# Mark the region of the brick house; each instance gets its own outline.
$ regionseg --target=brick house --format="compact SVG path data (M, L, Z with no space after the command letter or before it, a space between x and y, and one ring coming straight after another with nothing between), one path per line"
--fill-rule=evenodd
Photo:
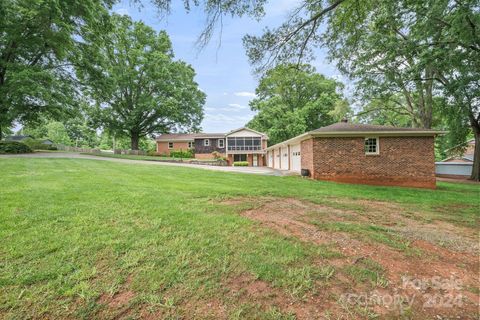
M310 178L321 180L378 185L403 186L430 188L436 188L435 172L434 145L434 136L442 132L426 129L400 128L385 126L354 124L344 121L311 131L267 148L267 166L278 169L299 172L303 169Z
M230 165L237 161L247 161L250 166L264 166L266 163L265 159L268 137L263 133L244 127L225 133L205 133L183 134L162 134L156 138L157 149L156 152L160 155L170 155L171 150L184 150L193 149L197 159L213 159L213 152L218 152L220 156L226 158Z

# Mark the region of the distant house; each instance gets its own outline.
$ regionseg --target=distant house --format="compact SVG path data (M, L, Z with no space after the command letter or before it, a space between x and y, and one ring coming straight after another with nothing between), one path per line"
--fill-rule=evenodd
M41 143L45 145L53 145L54 143L52 140L48 139L43 139L45 140L41 140Z
M475 143L475 139L470 139L466 143L450 149L446 152L453 155L439 162L436 162L436 172L437 176L451 178L465 178L471 176L472 170L474 157Z
M434 151L434 137L441 132L433 130L347 123L345 119L344 121L311 131L267 148L267 165L273 168L298 172L314 179L353 183L431 188L436 187Z
M26 139L34 139L34 137L30 135L13 135L5 138L5 140L10 141L22 141Z
M250 166L265 166L265 150L267 146L268 137L263 133L244 127L225 133L166 134L162 134L156 138L157 150L157 154L164 155L169 155L172 150L184 150L193 149L197 159L213 159L213 152L217 152L221 157L225 157L230 165L239 161L247 161Z
M448 152L446 153L453 154L457 153L457 155L454 155L447 158L441 161L442 162L456 162L469 163L473 163L473 159L475 147L475 139L471 139L466 142L466 143L446 151ZM458 152L459 148L461 147L462 152Z

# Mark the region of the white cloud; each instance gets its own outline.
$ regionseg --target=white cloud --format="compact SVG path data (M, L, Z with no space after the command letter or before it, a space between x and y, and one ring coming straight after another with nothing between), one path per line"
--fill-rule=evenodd
M267 4L266 13L266 18L278 16L283 16L287 15L290 11L298 7L302 4L302 1L298 0L278 0L274 1L270 2L272 3Z
M255 93L246 91L242 91L238 92L235 92L234 94L235 96L246 97L256 97Z
M234 103L229 104L227 105L235 109L248 109L248 107L246 106Z
M240 126L244 124L250 120L253 116L249 115L236 116L221 114L223 113L219 113L215 114L206 114L205 116L205 120L212 122L225 123L229 123L234 124Z
M130 16L129 10L126 8L118 8L120 9L116 9L115 12L120 15L126 15Z
M223 92L223 95L226 96L229 94L227 92Z

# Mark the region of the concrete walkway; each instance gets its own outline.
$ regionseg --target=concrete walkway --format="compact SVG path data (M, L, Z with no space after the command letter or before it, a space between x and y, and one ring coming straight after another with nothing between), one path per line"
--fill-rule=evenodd
M280 176L287 175L292 175L292 172L279 170L266 167L244 167L222 166L200 165L184 163L162 162L158 161L136 160L113 158L81 154L80 153L64 152L34 152L36 153L21 154L0 155L0 159L5 158L60 158L83 159L106 161L129 164L159 165L164 166L176 166L202 169L215 171L232 172L253 174L270 175Z

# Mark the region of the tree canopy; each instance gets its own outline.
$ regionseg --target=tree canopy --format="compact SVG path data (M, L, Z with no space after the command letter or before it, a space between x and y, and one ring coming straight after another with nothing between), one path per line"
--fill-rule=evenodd
M263 78L262 77L256 90L257 97L250 102L251 109L259 113L249 122L248 126L259 131L268 133L271 145L291 138L302 133L333 123L346 115L345 106L346 102L338 90L342 88L342 84L317 73L314 68L308 65L280 65L268 71Z
M195 73L192 67L181 61L175 61L168 35L163 31L158 33L141 22L133 22L129 17L113 14L111 21L111 30L100 35L96 34L88 38L83 50L83 59L82 63L85 67L78 70L78 77L84 81L88 93L96 103L92 118L96 124L114 135L131 137L131 149L138 149L139 138L158 132L167 132L173 129L197 130L203 116L203 105L205 101L205 95L194 80Z
M83 31L91 22L103 19L108 14L107 10L113 1L108 0L98 1L87 1L77 0L67 1L45 0L2 0L0 6L0 139L5 127L11 127L15 121L23 123L34 120L41 114L57 115L75 107L75 100L79 93L75 89L72 68L72 59L75 55L77 45Z

